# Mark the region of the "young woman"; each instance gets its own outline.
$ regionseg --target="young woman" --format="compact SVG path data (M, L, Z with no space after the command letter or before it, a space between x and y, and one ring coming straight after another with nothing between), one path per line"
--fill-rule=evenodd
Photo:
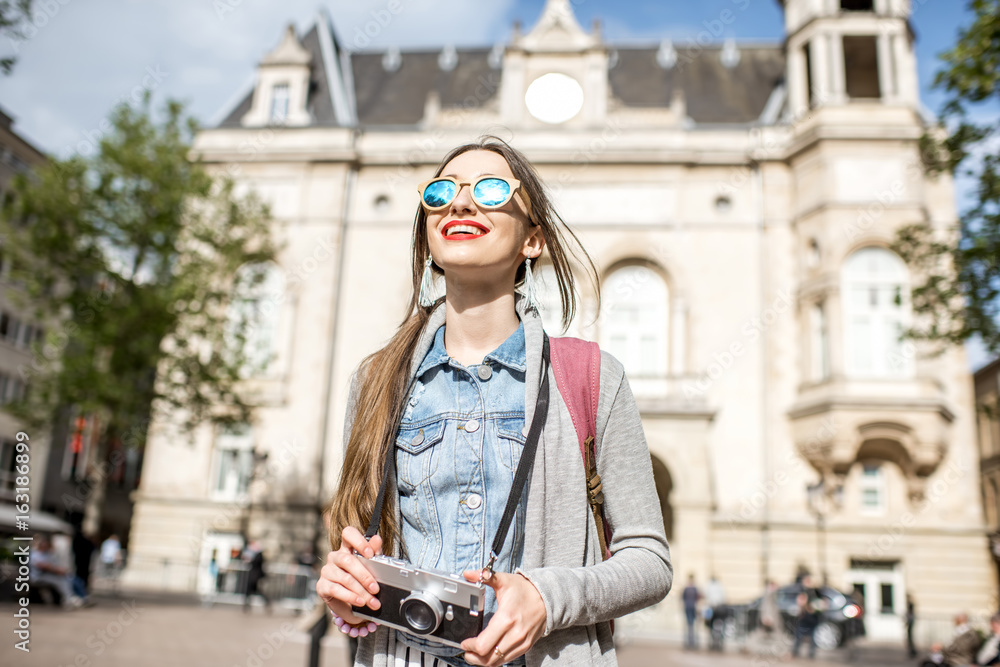
M640 417L620 363L602 351L597 419L598 471L603 481L604 515L613 530L608 560L603 561L575 426L549 370L547 410L533 465L508 535L487 583L484 630L457 649L367 621L352 613L351 605L378 610L378 584L354 552L369 557L384 552L421 567L463 573L468 581L479 581L504 509L541 389L544 333L534 302L514 289L533 295L532 265L547 247L557 276L565 325L575 314L574 282L562 232L537 174L522 154L497 138L491 137L450 151L431 180L421 185L413 238L413 291L408 316L388 345L366 358L352 380L345 429L346 452L339 487L332 503L331 551L316 588L343 631L361 637L356 665L615 665L610 620L662 600L671 588L672 568ZM395 474L390 476L377 534L367 541L363 533L375 508L389 447L395 458ZM431 270L444 275L446 296L430 300Z

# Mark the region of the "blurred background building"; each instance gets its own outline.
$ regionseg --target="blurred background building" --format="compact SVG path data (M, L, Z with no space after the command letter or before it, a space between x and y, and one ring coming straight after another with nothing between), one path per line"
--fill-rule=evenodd
M931 358L921 346L897 340L910 320L908 267L888 247L898 226L926 220L943 229L957 221L951 178L924 175L918 143L928 126L918 95L909 2L899 0L784 0L787 38L783 44L720 43L617 45L578 25L568 0L550 0L533 28L479 49L349 51L324 12L301 34L291 26L259 65L256 84L220 125L199 133L196 156L270 201L284 250L253 302L266 317L251 342L271 359L267 371L249 380L260 406L256 422L231 431L203 430L186 439L167 422L153 424L134 507L125 584L196 591L251 537L261 539L271 560L287 560L313 545L323 554L328 547L320 512L335 487L342 458L342 427L349 378L361 359L387 340L403 318L410 291L409 247L417 188L449 149L491 131L508 140L536 164L563 218L576 230L602 275L602 304L582 285L583 309L568 333L598 341L623 362L641 407L678 582L716 576L732 602L759 596L765 577L787 583L801 570L863 596L869 637L902 638L906 592L911 592L926 628L962 608L980 614L996 608L996 582L982 510L972 379L961 347ZM680 631L681 604L673 597L624 621L635 631ZM558 335L554 280L543 265L548 329Z
M36 323L30 305L25 303L23 289L11 281L9 258L4 255L2 239L0 239L0 407L22 398L27 390L27 379L22 367L32 365L30 345L43 339L43 328ZM43 163L46 159L43 153L14 130L12 117L0 109L0 203L7 198L11 180L17 174L26 172L32 167ZM0 409L0 503L14 503L17 485L15 479L17 433L25 427L5 410ZM40 437L31 441L32 486L30 496L36 499L40 493L50 446L48 438Z

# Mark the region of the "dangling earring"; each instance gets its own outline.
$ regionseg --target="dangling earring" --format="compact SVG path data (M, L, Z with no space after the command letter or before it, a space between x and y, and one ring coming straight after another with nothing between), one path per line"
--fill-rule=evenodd
M538 312L541 310L536 289L535 281L531 267L531 257L525 259L525 274L523 283L522 292L526 299L528 306Z
M433 305L435 301L431 294L433 287L433 276L431 267L433 261L431 255L428 254L423 272L419 295L418 302L421 307L429 307Z

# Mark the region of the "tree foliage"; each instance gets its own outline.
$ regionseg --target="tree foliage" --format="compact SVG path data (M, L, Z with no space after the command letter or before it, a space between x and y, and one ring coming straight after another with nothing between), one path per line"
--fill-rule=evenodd
M16 50L18 42L24 40L27 36L26 29L32 18L32 8L33 0L0 0L0 36L6 37ZM16 55L0 57L0 72L6 75L11 73L16 62Z
M151 407L168 412L189 428L201 422L238 423L249 421L253 407L242 390L249 358L244 346L256 324L254 308L234 308L231 299L260 281L276 250L269 234L269 212L254 195L236 196L231 179L213 179L199 162L188 159L196 123L184 117L182 105L169 101L156 121L147 96L141 109L122 104L113 112L112 127L93 156L54 160L14 181L12 198L3 211L4 251L12 266L12 277L39 322L47 323L45 341L35 344L32 364L21 367L30 388L27 398L10 409L30 425L49 426L55 406L69 406L102 419L103 442L116 437L133 447L143 444ZM247 284L234 285L236 275Z
M960 343L978 335L992 355L1000 354L1000 225L1000 75L1000 0L973 0L968 4L973 16L972 24L962 30L954 47L940 56L945 66L936 75L934 86L948 94L940 116L947 131L938 136L928 133L922 141L922 153L928 173L936 174L946 170L975 182L972 206L961 214L958 228L939 232L929 223L913 224L899 230L894 247L922 279L912 290L912 304L920 322L907 333L914 338L935 341L946 345Z

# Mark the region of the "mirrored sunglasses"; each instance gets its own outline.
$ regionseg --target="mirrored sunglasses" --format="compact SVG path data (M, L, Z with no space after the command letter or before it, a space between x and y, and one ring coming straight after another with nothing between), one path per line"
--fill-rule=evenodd
M470 185L472 197L479 206L490 209L502 207L511 199L520 186L520 181L496 176L484 176L472 181L462 181L449 177L439 177L418 185L422 205L428 210L433 211L442 209L450 205L457 196L462 186ZM522 190L522 195L527 205L528 199Z

